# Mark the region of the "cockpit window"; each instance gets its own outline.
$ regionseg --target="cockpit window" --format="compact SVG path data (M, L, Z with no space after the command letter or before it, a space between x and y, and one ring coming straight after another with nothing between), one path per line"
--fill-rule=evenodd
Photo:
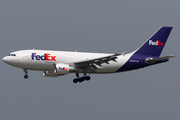
M16 56L16 54L10 54L7 56Z

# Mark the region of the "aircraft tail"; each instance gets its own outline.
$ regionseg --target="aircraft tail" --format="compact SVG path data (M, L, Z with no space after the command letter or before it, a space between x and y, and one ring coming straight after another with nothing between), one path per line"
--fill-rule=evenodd
M147 40L141 47L136 50L134 54L142 54L151 56L155 56L159 57L165 45L169 35L172 29L172 27L161 27L158 31L154 33L154 35Z

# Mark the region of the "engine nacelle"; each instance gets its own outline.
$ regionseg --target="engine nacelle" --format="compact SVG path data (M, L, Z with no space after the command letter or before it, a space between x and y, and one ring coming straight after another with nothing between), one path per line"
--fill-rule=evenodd
M67 64L59 63L60 64L56 64L54 71L55 73L59 75L60 74L61 75L68 74L70 71L71 70L73 69Z
M59 75L57 74L53 71L44 71L43 73L44 77L57 77Z
M73 67L71 67L67 64L59 63L60 64L56 64L55 67L54 71L44 71L43 73L44 77L55 77L64 75L69 73L70 72L74 72L78 70Z

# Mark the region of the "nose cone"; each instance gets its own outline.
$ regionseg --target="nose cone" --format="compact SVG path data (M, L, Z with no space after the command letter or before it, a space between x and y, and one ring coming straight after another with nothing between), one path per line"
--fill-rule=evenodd
M7 56L2 59L5 63L10 65L13 66L17 67L18 63L19 65L19 60L16 60L18 59L14 57L16 56Z
M8 63L8 58L6 57L5 56L2 60L6 63Z

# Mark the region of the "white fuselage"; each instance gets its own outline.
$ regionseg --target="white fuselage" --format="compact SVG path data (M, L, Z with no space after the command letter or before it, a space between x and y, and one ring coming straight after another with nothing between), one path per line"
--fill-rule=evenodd
M3 58L4 61L8 61L6 63L15 67L31 70L46 71L53 71L54 69L54 64L61 63L68 64L74 67L74 63L79 61L83 61L106 56L110 55L112 54L96 53L78 52L57 51L45 50L20 50L22 51L18 51L10 53L10 55ZM129 53L124 56L122 55L116 57L119 57L115 60L117 61L109 61L109 63L104 63L100 66L96 65L97 69L94 71L88 70L87 73L112 73L116 72L119 68L123 66L132 55L134 53ZM83 72L82 69L77 69L78 72ZM46 57L46 61L45 59Z

